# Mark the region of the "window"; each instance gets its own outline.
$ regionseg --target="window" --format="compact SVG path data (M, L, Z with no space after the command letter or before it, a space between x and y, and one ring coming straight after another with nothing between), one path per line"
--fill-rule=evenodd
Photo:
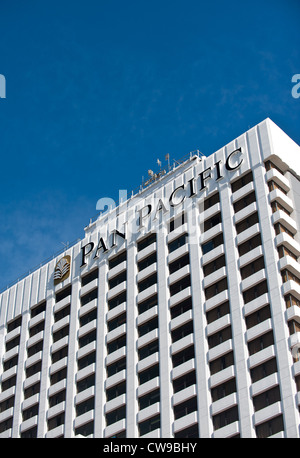
M286 233L292 238L294 238L294 236L292 232L288 230L285 226L280 223L276 223L274 226L275 231L276 235L279 235L281 233Z
M95 401L94 397L92 397L76 405L76 416L78 416L82 415L87 412L94 409L94 405Z
M41 367L42 363L41 361L38 362L30 366L25 369L26 374L26 378L27 378L41 371Z
M126 418L126 407L125 405L118 408L117 409L106 414L106 425L108 426L114 423L125 418Z
M53 353L52 354L51 356L52 360L52 364L53 364L62 359L68 356L68 346L65 346Z
M124 324L126 324L126 312L125 312L110 320L107 324L108 332L109 332Z
M222 221L221 214L219 211L219 213L204 221L204 232L205 232L217 225L221 223Z
M34 395L39 393L40 389L40 382L39 382L30 386L24 390L24 399L28 399L29 397L34 396Z
M251 204L256 201L255 192L256 191L252 191L252 192L242 198L233 204L235 214L236 213L240 211L245 208Z
M276 359L275 357L251 369L250 372L252 383L253 383L274 373L277 372L277 366Z
M169 223L169 233L174 231L176 229L184 224L185 224L186 220L186 216L183 212L181 215L179 215L171 220Z
M170 254L171 253L187 243L188 239L188 238L187 234L184 234L182 235L173 241L168 244L168 248Z
M204 200L204 210L206 210L208 209L217 203L220 202L219 194L218 192L208 197Z
M187 361L194 358L195 356L194 350L194 346L192 345L182 350L177 353L172 355L172 360L173 368L174 368Z
M239 420L238 412L238 408L239 407L235 406L214 416L213 417L213 424L214 430L217 430L234 422Z
M212 375L219 372L219 371L223 370L232 365L234 365L234 358L233 353L232 351L214 360L209 363L211 375Z
M65 337L69 335L69 325L67 325L53 333L53 341L54 343Z
M260 425L255 426L256 430L256 434L258 438L265 438L274 435L279 432L284 430L283 416L281 415L280 415L264 423L258 424Z
M141 410L150 406L156 403L160 402L160 390L159 388L155 390L150 392L143 396L138 399L139 405L139 409Z
M38 415L39 405L40 404L36 404L32 406L31 406L27 409L22 412L22 420L25 421L37 415Z
M153 330L158 328L158 317L156 317L152 319L143 324L138 327L138 333L139 337L141 337L146 334L152 331Z
M156 242L156 233L151 233L151 234L139 241L138 240L137 246L137 250L138 252L142 250L150 245L155 242Z
M49 431L63 424L64 424L65 418L65 414L64 412L54 417L49 419L48 422L48 431Z
M249 329L254 326L270 318L271 318L271 312L269 304L264 307L258 310L247 316L246 317L246 323L247 329Z
M29 429L21 433L21 438L36 438L37 436L37 426L34 427Z
M159 346L158 339L157 339L138 349L138 354L139 360L145 359L147 357L159 351Z
M1 413L13 407L14 407L14 396L11 397L5 400L0 403L0 413Z
M169 264L169 270L170 274L171 274L177 271L183 267L187 265L189 265L189 254L185 254L185 255L176 260Z
M0 422L0 433L1 433L7 430L12 428L13 418L14 417L11 417L2 422Z
M173 343L183 338L188 335L193 333L193 322L192 320L175 329L171 332L172 343Z
M95 374L93 373L87 377L78 381L77 382L77 393L79 393L90 387L95 385Z
M289 334L291 335L295 333L300 332L300 325L297 321L293 320L291 320L288 322Z
M109 289L111 289L115 287L124 282L126 282L127 277L127 273L125 269L124 271L114 277L110 279L109 279L108 283L109 285Z
M223 244L223 234L219 234L219 235L210 240L202 245L202 251L203 255L206 254L214 249L220 245Z
M195 384L196 384L196 375L195 370L192 371L174 380L173 381L173 389L174 393L176 393L186 388Z
M49 406L50 408L63 402L66 400L66 389L65 389L56 393L50 397L49 398Z
M124 335L112 341L107 344L107 350L108 354L109 354L125 346L126 346L126 334L124 334Z
M154 253L138 262L138 270L139 272L145 269L149 266L153 264L157 261L157 255L155 251Z
M236 392L236 382L235 378L232 378L232 379L221 384L211 389L211 392L212 402L214 402L218 400L235 392Z
M197 411L197 396L194 396L194 397L187 400L175 406L174 407L174 416L175 420L187 415L195 411Z
M205 296L206 300L210 299L211 298L225 290L229 288L228 287L227 278L226 277L222 279L206 288L205 289Z
M254 249L262 244L261 240L261 236L262 235L258 234L257 235L242 243L238 246L238 251L240 256L241 256L245 254Z
M268 332L249 342L248 341L248 346L249 354L251 355L256 353L260 351L269 346L274 344L273 332L271 331Z
M155 271L155 273L151 275L145 279L139 282L138 285L138 291L139 293L143 291L153 285L157 283L157 274Z
M298 257L290 250L283 245L280 245L278 248L278 250L279 258L286 257L284 256L289 256L293 258L293 259L297 261L298 259Z
M126 250L122 252L110 259L109 258L108 264L109 262L109 269L112 269L123 262L127 260L127 254Z
M17 365L18 363L18 355L17 355L7 360L3 363L3 368L4 372Z
M94 279L98 278L98 268L97 268L93 270L86 275L84 275L81 279L81 285L82 287L93 281Z
M198 428L198 424L195 424L191 426L175 433L174 436L176 438L199 438Z
M284 212L288 215L292 214L285 208L285 207L275 200L275 201L272 202L271 205L272 212L275 213L276 211L280 211L280 210Z
M108 301L108 310L111 310L121 304L126 302L126 291L123 292L117 295L113 298Z
M269 190L270 192L277 189L281 191L283 194L287 195L287 193L279 184L272 180L268 182L268 183Z
M258 218L258 214L259 213L255 212L238 223L236 224L236 228L237 234L238 234L248 229L259 222Z
M96 288L90 291L86 294L81 297L81 306L83 306L95 299L97 298L98 294L98 289Z
M81 348L96 340L96 330L94 330L86 334L79 338L79 348Z
M171 319L172 319L180 315L188 310L191 310L192 308L192 301L191 296L183 301L173 306L170 311L171 313Z
M223 267L225 266L225 255L221 255L221 256L217 258L211 262L203 266L203 270L204 276L210 275L211 274Z
M138 306L138 313L141 314L150 309L158 304L158 301L157 294L154 295L144 301L139 303Z
M77 361L78 366L78 370L80 370L96 362L96 351L94 351L84 356Z
M31 318L32 318L45 311L46 309L46 301L43 301L42 303L35 306L31 309Z
M37 343L27 348L27 356L30 357L39 352L43 350L43 342L42 340Z
M262 282L247 290L243 292L243 296L244 302L245 304L268 292L267 282L266 280Z
M272 169L272 168L276 169L279 173L283 175L283 173L274 163L269 160L267 162L266 160L265 167L267 171L268 171Z
M56 322L70 315L70 304L67 305L67 306L61 309L57 312L54 315L54 321Z
M265 268L264 259L263 255L245 266L241 268L240 273L241 271L241 276L243 280L248 277Z
M170 285L170 296L172 296L187 288L191 286L191 282L190 275L188 275L176 282Z
M126 369L126 357L124 357L109 365L106 369L107 373L107 377L109 377L125 369Z
M139 426L139 435L142 436L150 432L160 428L160 415L157 415L143 422L139 423L138 428Z
M220 305L219 305L206 313L207 323L209 324L225 315L230 313L229 301L227 301Z
M67 369L66 367L50 375L50 385L53 385L66 378L67 376Z
M79 319L80 324L80 328L81 327L97 319L97 308L95 308L89 312L84 314L85 315L81 315Z
M139 382L140 385L159 376L159 364L156 364L147 369L143 371L142 371L138 374Z
M241 177L237 180L232 183L231 184L231 188L233 193L245 186L249 183L253 181L253 177L252 170L245 175Z
M7 331L8 333L17 328L21 326L22 320L22 316L20 316L11 321L7 324Z
M6 352L19 345L20 339L20 335L19 335L14 338L8 341L7 340L5 344Z
M208 345L210 349L232 338L231 326L227 326L227 327L213 334L208 337Z
M106 398L107 402L121 395L126 393L126 381L123 382L118 384L106 390Z
M15 375L11 377L3 381L2 380L1 386L2 392L3 392L16 385L16 375Z
M287 294L289 295L286 295L284 299L285 299L286 307L287 308L294 306L296 306L300 307L300 301L291 294Z
M56 294L56 302L58 302L71 295L71 291L72 287L70 284L69 286L60 291Z
M80 435L86 437L93 434L94 430L94 422L92 421L87 423L86 423L79 427L75 429L75 436L78 435Z
M284 270L282 270L281 275L282 275L282 279L283 283L284 283L290 280L294 281L298 284L300 284L300 279L295 275L288 270L286 269Z
M256 411L260 410L264 408L281 400L279 386L276 386L254 397L253 396L253 400L254 410Z

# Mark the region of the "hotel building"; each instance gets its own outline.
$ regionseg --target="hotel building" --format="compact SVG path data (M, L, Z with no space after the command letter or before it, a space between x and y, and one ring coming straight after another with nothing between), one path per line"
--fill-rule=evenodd
M300 213L300 147L270 120L266 119L210 156L192 155L184 161L150 176L140 191L99 216L86 227L84 238L1 293L0 298L0 437L72 438L78 436L101 438L245 438L268 437L299 438L300 378L300 264Z

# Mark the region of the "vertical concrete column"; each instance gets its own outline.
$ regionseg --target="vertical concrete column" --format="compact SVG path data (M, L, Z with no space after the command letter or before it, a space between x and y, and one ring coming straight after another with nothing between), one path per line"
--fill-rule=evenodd
M74 425L75 413L74 398L76 394L76 389L75 376L77 369L77 359L78 341L77 337L79 325L78 320L78 312L80 300L79 298L80 284L80 277L73 280L72 287L69 328L69 343L68 354L67 377L66 393L65 412L65 428L64 437L67 438L74 437Z
M21 410L22 402L24 398L23 389L23 385L25 377L25 372L26 350L26 346L28 335L28 322L30 315L28 310L22 315L22 323L20 335L19 352L18 359L17 374L15 391L14 410L12 430L12 438L16 438L20 437L20 425L22 421L22 417Z
M50 353L52 342L52 326L54 321L53 312L53 308L55 304L55 294L53 290L49 290L48 295L46 302L45 324L44 329L43 356L42 364L42 368L40 376L40 385L39 408L38 426L37 435L38 438L44 438L47 432L47 421L48 399L48 390L50 385L49 368L51 364L51 357Z
M237 269L239 256L236 244L236 234L233 222L234 213L231 201L231 189L226 183L220 185L220 195L225 253L226 255L226 264L230 307L232 336L234 351L234 355L236 382L238 397L240 436L244 438L256 437L252 419L254 412L253 405L250 394L250 387L251 383L250 374L247 366L248 354L248 349L245 340L246 327L243 315L243 298L240 289L241 280L239 270Z
M207 359L208 345L205 331L206 329L206 319L204 307L205 298L204 294L204 290L202 286L203 275L200 267L201 263L201 249L199 245L200 233L200 227L198 223L198 211L196 201L189 205L188 219L187 222L188 226L189 242L189 251L191 278L191 286L193 310L194 341L197 390L198 418L199 437L204 438L211 437L212 432L212 424L210 416L210 395L208 387L210 374Z
M106 303L107 289L107 262L104 260L99 263L98 288L98 300L97 323L97 341L96 360L95 383L95 397L94 420L94 437L98 438L102 438L105 427L104 407L105 401L106 403L104 385L106 377L105 364L106 350L105 346L106 326L107 302Z
M167 237L167 230L166 225L162 223L157 230L157 263L158 285L158 306L159 328L159 353L160 387L160 416L161 438L169 438L173 437L172 425L174 420L173 410L171 401L173 392L171 380L172 361L170 355L171 338L170 335L170 321L169 298L168 279L169 275L167 261L168 252Z
M137 309L136 300L137 294L136 277L137 273L136 256L136 247L134 242L130 242L127 247L127 318L127 327L126 374L126 432L127 438L133 438L138 437L137 416L138 411L137 392L138 383L137 372L138 355L137 354L137 328L136 324L137 318Z
M286 306L281 292L282 286L282 279L278 266L279 256L274 242L275 234L273 226L271 222L271 208L268 199L268 189L264 179L265 171L262 166L257 166L253 170L259 217L261 225L261 233L265 264L265 269L267 278L272 319L277 365L280 383L281 399L284 422L285 436L291 438L299 437L299 416L298 407L296 401L297 391L295 382L291 376L292 372L293 362L291 351L289 347L289 333L285 315ZM259 196L266 196L260 199Z

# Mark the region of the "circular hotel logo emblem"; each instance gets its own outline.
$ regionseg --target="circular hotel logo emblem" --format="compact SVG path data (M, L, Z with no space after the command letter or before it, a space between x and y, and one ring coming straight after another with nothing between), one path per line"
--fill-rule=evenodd
M69 277L70 273L70 264L71 260L70 256L67 255L60 259L57 263L55 267L54 274L54 284L56 285L61 282L65 280Z

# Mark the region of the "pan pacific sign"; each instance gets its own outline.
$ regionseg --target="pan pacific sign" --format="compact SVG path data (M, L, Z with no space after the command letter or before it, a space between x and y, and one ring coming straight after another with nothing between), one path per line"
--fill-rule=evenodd
M199 173L197 177L191 178L188 182L177 187L173 190L167 198L156 199L155 203L148 203L140 208L136 209L136 215L133 219L133 224L131 224L131 232L139 232L146 227L147 220L152 217L152 221L158 220L159 216L167 214L171 209L193 199L190 199L198 196L207 188L208 180L214 180L217 182L225 178L226 172L233 172L240 168L243 161L242 153L242 148L238 148L231 152L223 165L221 160L220 160ZM117 246L117 237L125 241L128 237L129 221L126 221L122 232L116 229L110 232L108 240L101 236L98 241L98 245L93 240L81 247L81 268L87 265L87 259L92 256L93 260L99 258L100 254L106 254L112 249ZM136 231L132 230L134 224Z

